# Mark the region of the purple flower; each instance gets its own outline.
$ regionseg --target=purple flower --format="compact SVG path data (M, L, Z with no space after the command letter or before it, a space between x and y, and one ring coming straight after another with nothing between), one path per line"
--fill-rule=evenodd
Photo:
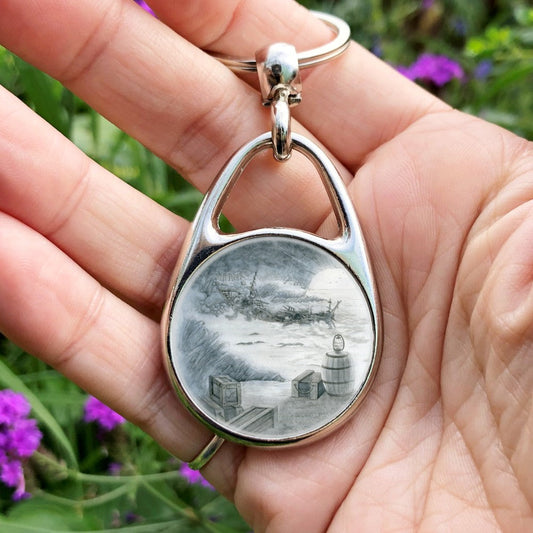
M154 13L152 9L147 5L145 1L141 0L135 0L135 2L148 12L153 15L154 15Z
M40 445L42 435L37 426L36 420L27 418L31 408L29 403L23 395L8 389L0 392L0 479L5 485L16 488L12 499L17 500L30 496L25 490L25 483L22 465L22 461L30 457Z
M489 76L492 71L493 65L491 60L486 59L479 62L474 72L474 77L479 80L485 80Z
M413 69L410 67L402 65L397 65L396 70L406 77L412 81L414 81L415 80L414 73Z
M199 471L190 468L187 463L182 463L179 470L181 476L185 478L190 484L199 484L203 486L208 488L213 489L212 485L205 479Z
M444 55L438 55L426 53L421 55L410 67L400 66L396 69L411 80L420 80L433 83L439 87L443 86L454 78L461 79L464 77L464 72L460 64Z
M23 478L23 472L21 462L16 460L5 459L2 466L2 472L0 477L3 482L8 486L12 487L16 487L20 483L20 479Z
M122 464L118 462L111 462L108 466L108 473L113 476L117 476L121 474Z
M10 424L14 421L26 417L29 413L31 409L29 402L26 399L23 394L12 391L12 390L7 389L0 391L0 424Z
M125 418L120 415L94 397L90 395L85 404L84 421L88 423L95 422L103 429L107 431L110 431L118 425L125 423Z
M452 24L453 29L457 35L461 37L465 37L468 31L468 25L467 23L464 19L458 18L453 21L453 26Z
M376 39L373 45L370 50L374 55L380 58L384 57L383 56L383 50L381 42L379 39Z
M142 520L140 516L135 513L131 511L127 511L124 516L124 520L126 524L131 524L140 522Z
M22 458L29 458L38 447L40 443L42 435L37 426L37 421L33 419L20 419L13 427L11 433L10 446L12 451Z

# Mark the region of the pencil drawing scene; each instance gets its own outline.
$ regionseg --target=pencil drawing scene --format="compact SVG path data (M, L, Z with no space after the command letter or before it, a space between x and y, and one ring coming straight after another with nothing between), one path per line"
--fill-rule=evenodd
M239 242L212 255L188 279L174 305L170 339L174 368L187 395L218 425L232 432L254 438L294 438L317 430L336 418L353 402L368 374L372 361L374 334L371 316L365 296L353 274L334 256L312 244L285 237L262 237Z

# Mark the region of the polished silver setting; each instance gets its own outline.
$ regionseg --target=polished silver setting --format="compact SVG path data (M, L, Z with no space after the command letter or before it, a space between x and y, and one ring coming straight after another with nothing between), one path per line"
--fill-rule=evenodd
M257 51L256 56L257 70L260 83L263 105L269 106L276 98L276 94L280 89L284 89L287 93L287 103L292 106L300 103L302 87L296 50L294 46L284 43L276 43Z
M336 16L315 11L311 11L314 15L325 23L335 34L335 38L325 45L306 51L298 53L297 57L299 68L302 69L311 67L333 59L344 52L348 47L350 43L350 29L347 23ZM228 56L210 51L210 54L230 69L236 71L254 72L258 70L257 59L243 59Z
M291 154L292 148L291 116L287 90L281 89L276 93L276 97L271 106L271 113L272 129L271 134L273 146L273 156L277 161L282 162L288 160Z
M306 156L315 166L329 195L339 226L339 236L329 240L300 230L284 228L267 228L236 234L222 234L217 222L223 205L236 181L252 158L265 149L273 148L271 134L266 133L247 143L232 157L207 194L195 220L176 271L173 286L163 317L163 342L168 370L179 396L188 409L219 437L246 445L265 446L285 446L308 442L327 434L348 419L364 398L375 376L381 352L382 330L378 297L363 238L354 209L343 183L333 164L319 147L301 135L293 134L292 147ZM289 300L281 300L281 311L244 302L241 296L230 296L237 291L236 282L250 291L254 285L259 290L281 285L279 276L272 267L262 272L261 252L267 258L272 249L269 261L275 261L279 252L289 256L289 264L296 255L306 254L308 267L314 277L327 270L326 279L340 279L346 288L346 301L340 304L335 300L339 292L319 298L315 292L296 301L321 305L330 297L329 310L305 311L303 316L290 309ZM283 335L277 344L290 345L296 326L316 330L322 359L331 363L318 362L315 355L294 374L262 378L258 381L283 381L286 385L272 388L285 390L266 402L265 395L256 393L257 375L248 380L235 375L235 364L222 359L229 352L243 364L238 368L261 365L261 357L254 358L253 335L272 327L275 335ZM356 340L344 345L344 338L351 338L344 321L335 319L335 306L348 307L353 295L361 311L352 327L360 327L364 339L365 362L359 364L357 382L345 389L330 385L330 368L341 368L346 381L351 381L350 360L361 359ZM223 337L209 355L213 359L196 362L204 347L194 343L198 337L212 334L213 327L215 340L222 331ZM298 394L300 381L307 395L312 388L317 399L291 397L290 388ZM285 266L280 272L294 277L296 270L306 266ZM219 297L219 293L230 295L219 310L213 296ZM239 352L247 344L252 346L250 360ZM242 284L235 266L246 264ZM213 274L228 277L229 281L223 288ZM254 275L251 262L257 253L259 261ZM308 282L304 291L314 289ZM190 316L194 324L184 324ZM308 413L302 418L297 412ZM205 311L205 321L200 315Z
M277 43L256 52L256 56L258 73L263 101L263 105L271 107L273 150L274 158L281 162L285 161L290 157L292 148L291 133L291 118L290 107L297 105L302 101L301 92L302 88L296 51L293 45L282 43Z

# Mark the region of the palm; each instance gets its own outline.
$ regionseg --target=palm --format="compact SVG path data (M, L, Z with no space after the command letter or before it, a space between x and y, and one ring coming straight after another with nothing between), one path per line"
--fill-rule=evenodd
M360 412L343 432L309 449L277 453L275 459L261 452L249 451L239 473L237 492L248 506L266 508L277 528L293 520L294 529L302 527L302 515L309 520L305 530L322 530L331 522L331 531L410 529L418 526L428 530L524 529L530 516L531 488L530 433L531 429L530 396L532 373L528 365L529 327L533 312L528 297L531 261L528 243L527 210L522 205L532 194L523 179L522 147L514 146L516 161L506 172L499 160L486 158L486 152L502 154L509 139L501 138L498 130L454 111L424 118L370 156L352 184L352 193L367 232L373 257L380 258L377 269L384 311L386 336L384 355L378 380ZM469 165L463 167L456 153L470 153ZM322 522L317 525L317 508L323 509ZM289 484L295 498L286 498ZM486 177L481 184L475 177L480 175ZM250 495L250 487L259 488Z
M514 531L531 520L530 401L532 374L527 364L529 344L529 274L533 261L529 256L527 202L531 196L531 162L521 141L496 128L450 110L362 52L353 48L341 64L327 66L339 77L353 75L354 62L383 95L377 103L362 86L334 101L346 103L322 110L318 103L333 90L327 76L311 75L305 82L308 107L296 112L304 128L324 142L338 160L350 188L368 241L382 300L386 336L382 363L374 388L356 416L343 429L310 447L269 452L225 445L204 471L231 498L257 530L322 531L331 523L332 530L409 528L422 524L426 529L503 526ZM6 235L0 270L9 283L0 284L0 325L10 336L133 420L181 458L191 459L210 436L178 406L160 363L158 315L187 224L134 192L90 162L9 96L1 93L2 111L0 154L7 172L0 178L0 231ZM79 3L39 2L39 9L21 8L16 0L2 0L1 38L5 44L59 78L173 164L203 190L232 151L268 126L254 91L127 3ZM298 161L283 169L261 159L233 195L226 212L238 228L284 223L331 234L331 219L318 228L330 208L316 181ZM168 24L185 33L187 8L176 21L166 1L153 1ZM226 40L215 44L228 53L241 51L228 30ZM54 28L59 13L73 22L58 35ZM164 46L181 68L168 64L157 46ZM39 52L43 40L58 48L43 57ZM203 46L209 37L192 34L188 38ZM346 118L346 109L357 109L356 118ZM180 100L175 97L176 80L181 81ZM216 35L219 20L206 25ZM145 45L129 53L136 39ZM145 38L157 31L161 41ZM149 91L138 91L154 78Z

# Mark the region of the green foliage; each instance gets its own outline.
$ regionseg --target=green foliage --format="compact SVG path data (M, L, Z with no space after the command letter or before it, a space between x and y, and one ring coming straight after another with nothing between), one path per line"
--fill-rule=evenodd
M190 187L177 173L138 142L125 134L115 126L91 109L87 109L84 113L77 114L72 121L72 141L93 159L109 170L169 209L173 210L188 219L192 219L202 199L202 194Z
M9 388L25 394L32 406L32 417L37 419L44 436L41 446L25 466L26 487L33 495L32 499L12 503L9 490L0 491L0 530L14 532L112 531L120 530L146 532L169 531L226 533L250 531L233 506L225 499L209 488L190 484L179 472L179 463L138 428L130 424L119 426L107 433L81 420L86 394L61 375L17 348L5 339L0 339L0 388ZM110 468L114 464L120 465L120 475L111 475Z
M524 0L496 0L489 2L485 0L435 0L424 4L423 0L406 0L402 1L384 0L302 0L303 4L311 8L335 13L351 24L354 39L392 65L409 65L423 52L445 55L460 63L465 72L465 80L448 84L442 88L426 85L428 89L455 107L501 125L529 139L533 138L533 43L533 8ZM487 70L480 76L483 65Z
M68 464L77 468L77 461L75 452L68 438L62 429L57 420L43 404L37 395L24 383L23 379L16 374L0 359L0 387L3 389L10 389L24 394L26 398L31 404L33 413L40 423L40 426L46 428L48 434L62 454ZM54 390L53 395L62 405L64 401L64 396L60 391Z
M81 421L86 394L62 376L0 336L0 388L10 388L24 393L29 400L44 436L41 447L26 466L27 489L34 495L30 500L12 503L9 489L0 486L0 530L18 533L77 531L119 531L156 533L165 531L230 533L248 530L232 505L211 489L189 483L178 474L179 463L139 429L127 423L103 437L94 426ZM466 77L439 88L431 85L425 87L456 107L500 124L528 138L533 137L533 10L525 0L437 0L423 4L421 0L304 0L303 4L314 9L333 12L346 20L351 26L355 40L393 65L409 65L423 52L446 55L460 63ZM0 47L0 83L20 98L101 165L158 202L190 221L203 197L171 168L139 143L122 132L51 78L33 68ZM108 474L111 463L121 463L121 475ZM226 220L224 229L231 230Z

